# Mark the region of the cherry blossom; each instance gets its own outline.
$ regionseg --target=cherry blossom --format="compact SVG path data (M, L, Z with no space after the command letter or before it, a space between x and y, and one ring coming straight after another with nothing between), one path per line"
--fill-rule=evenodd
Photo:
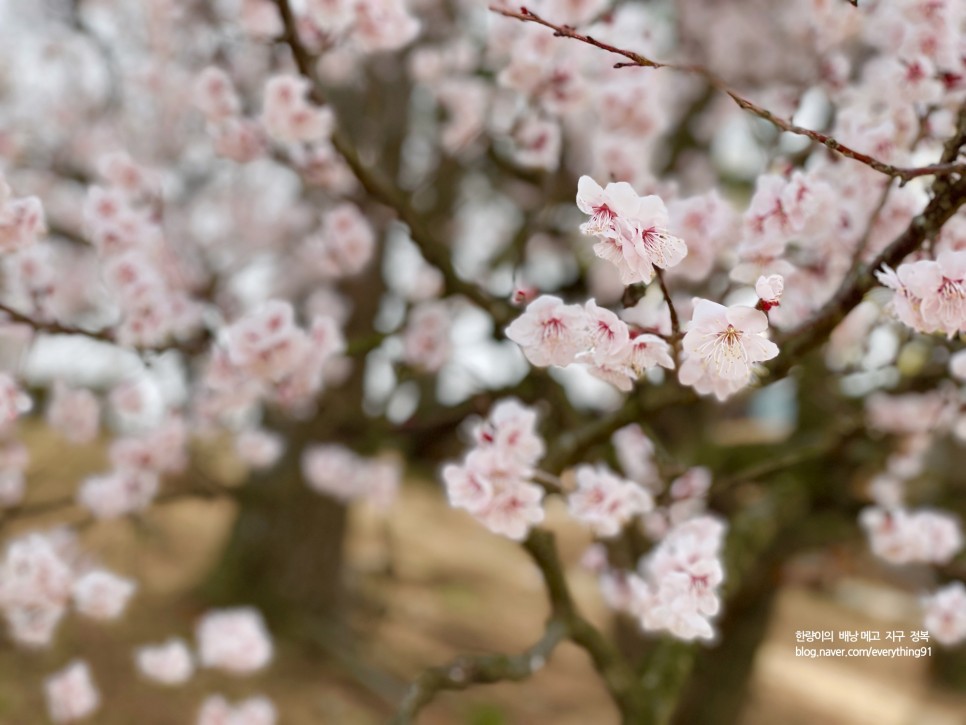
M578 208L592 218L581 228L584 233L596 236L599 240L594 249L596 255L614 264L620 272L621 280L625 285L640 282L648 283L654 278L655 268L667 269L680 263L688 255L685 243L668 232L668 212L662 200L656 196L639 197L630 185L624 182L612 183L603 189L590 177L584 176L579 179L577 199Z
M263 696L252 697L233 705L221 695L212 695L205 700L201 707L196 721L197 725L274 725L277 721L277 713L275 707L269 699Z
M71 564L53 536L33 533L10 542L0 563L0 606L7 621L11 636L17 642L33 647L49 645L56 627L67 608L74 580Z
M579 305L565 305L560 298L550 295L542 295L527 306L525 313L508 326L506 333L508 338L520 345L529 362L538 366L560 365L565 366L571 363L582 349L586 322L583 310Z
M780 275L770 275L768 276L761 276L756 283L755 289L760 301L759 302L761 308L766 312L770 309L779 305L784 289L784 278Z
M261 615L256 609L249 607L240 607L231 609L213 610L204 615L197 625L196 630L199 663L203 667L220 669L238 675L250 674L265 667L272 660L274 647Z
M59 380L53 390L53 397L47 409L47 422L71 443L87 443L95 439L99 431L100 405L95 395L87 389L71 389Z
M392 461L375 458L363 458L347 448L336 444L316 444L306 448L301 459L302 474L311 489L346 503L362 499L368 500L383 509L394 500L401 483L401 471Z
M258 469L271 467L280 457L284 451L284 442L279 435L263 430L250 429L240 433L235 440L235 449L241 459L250 466Z
M914 562L946 564L964 547L964 538L959 522L952 516L943 512L926 510L909 511L900 508L889 510L874 507L863 510L859 518L861 524L869 536L871 549L876 555L893 564L904 564Z
M89 667L85 661L75 660L63 669L47 678L44 687L49 716L56 723L66 723L79 721L94 713L100 707L100 695L93 681Z
M886 268L877 272L878 279L886 286L894 290L892 308L897 318L906 325L925 333L942 332L950 338L966 329L966 251L943 251L933 260L921 260L900 265L895 271Z
M182 639L173 638L161 644L141 647L136 650L135 657L138 670L147 678L155 682L165 685L177 685L185 683L193 676L195 669L194 660L188 647Z
M653 504L650 494L638 484L620 478L605 466L596 466L582 465L575 470L577 489L567 497L571 516L593 528L596 535L604 537L615 536L627 522L635 516L646 512L652 508Z
M632 611L640 617L642 625L646 630L666 630L683 640L712 639L715 634L710 620L720 611L719 588L724 578L724 571L720 558L725 526L715 518L706 516L691 519L672 528L658 546L640 565L641 577L631 577Z
M269 79L265 86L262 122L269 136L280 143L310 142L322 140L330 136L334 127L334 117L331 109L314 107L305 98L308 91L308 81L296 76L281 75Z
M954 646L966 639L966 586L961 582L955 581L940 589L930 596L924 598L923 603L925 611L924 624L931 636L935 637L938 642L948 646Z
M723 387L712 386L716 395L721 399L747 384L753 376L753 364L776 357L779 351L776 345L765 337L768 326L767 317L761 312L750 307L738 306L726 307L710 300L696 299L694 303L694 313L682 342L683 349L690 357L681 371L680 378L683 384L698 387L702 378L721 379Z
M0 252L9 253L26 248L36 243L39 236L46 232L46 226L43 207L38 197L13 198L11 190L4 177L0 173Z
M136 584L132 581L116 575L106 570L94 569L78 577L73 583L72 594L75 607L79 613L92 618L102 620L111 620L120 617L136 589Z
M438 372L450 358L452 353L452 345L450 340L451 314L448 306L444 301L428 300L415 305L409 316L403 335L403 359L405 363L417 369L429 372Z
M461 464L447 464L441 472L451 506L466 509L492 531L516 540L524 539L531 527L544 519L542 504L544 492L541 487L530 482L534 466L544 452L544 443L536 433L536 414L513 400L504 400L494 406L489 417L475 432L477 446L469 451Z

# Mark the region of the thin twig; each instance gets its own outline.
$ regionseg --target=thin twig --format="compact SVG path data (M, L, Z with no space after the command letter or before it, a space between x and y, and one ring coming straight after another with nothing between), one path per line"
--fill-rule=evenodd
M659 268L655 268L656 275L661 290L669 310L672 332L672 342L675 366L678 370L680 367L681 335L680 320L664 278L663 271Z

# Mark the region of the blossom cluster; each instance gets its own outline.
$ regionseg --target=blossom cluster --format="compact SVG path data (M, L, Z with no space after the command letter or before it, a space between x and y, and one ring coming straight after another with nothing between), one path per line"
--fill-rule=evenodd
M536 464L545 453L545 443L536 431L537 413L514 399L505 399L495 404L486 420L477 426L473 433L475 445L459 464L447 464L441 472L450 504L454 507L464 509L493 532L517 540L524 539L532 526L544 520L542 503L544 492L542 487L532 482Z
M329 364L344 351L345 342L338 323L332 316L316 315L306 330L297 323L294 309L288 301L270 300L258 308L242 316L223 330L220 345L213 353L208 365L202 386L201 412L206 418L217 419L251 408L263 398L290 408L308 403L322 390Z
M336 444L316 444L308 446L303 452L301 462L303 476L308 486L319 493L324 494L344 503L360 500L367 500L381 510L387 510L396 497L401 483L402 472L397 462L388 458L364 458L346 447Z
M0 563L0 607L14 641L30 647L44 647L50 644L59 623L71 606L81 615L98 620L111 620L120 616L136 589L135 583L106 570L85 565L80 559L72 538L66 531L59 530L47 534L32 533L10 541Z
M550 295L542 295L529 304L524 313L509 325L506 331L507 337L519 345L530 362L538 366L581 364L593 374L623 390L628 391L642 373L656 366L674 368L668 341L654 334L633 330L614 313L590 300L584 305L566 305L560 298Z
M602 467L579 466L576 470L578 488L570 496L570 509L575 518L591 525L598 536L609 536L628 524L636 526L656 545L638 561L637 571L628 571L610 566L606 549L595 544L587 553L583 562L598 574L600 587L606 601L614 608L635 615L646 631L666 631L683 640L713 639L712 621L720 609L719 588L724 576L721 554L726 527L719 519L707 513L707 497L711 483L711 472L702 466L688 469L666 486L654 458L654 445L638 424L631 424L614 432L611 441L627 480Z
M164 474L181 472L186 464L186 449L188 442L187 422L179 416L172 415L151 429L116 438L109 446L109 457L113 467L109 472L84 478L77 492L77 502L99 519L116 518L145 510L152 502L160 490L161 479Z
M685 641L714 639L713 620L721 609L720 588L725 576L721 556L726 526L719 520L709 515L700 515L677 523L670 528L652 551L640 559L637 571L629 572L606 567L606 554L594 549L586 562L599 572L602 591L609 604L636 617L645 631L665 631Z
M955 581L941 588L933 594L924 598L923 605L925 610L924 625L932 636L936 637L937 641L948 646L958 645L966 639L966 586L963 582Z
M25 249L35 244L39 236L46 232L46 227L43 207L39 199L33 196L18 198L12 197L12 191L4 176L0 173L0 253L9 253Z
M653 509L653 501L649 492L637 483L623 479L604 465L581 465L574 470L577 489L568 495L569 512L577 520L589 526L598 537L611 537L617 535L629 521Z
M945 564L964 548L964 540L962 530L957 520L951 515L940 511L922 510L910 511L902 508L888 509L871 507L862 511L859 520L869 537L871 548L874 554L893 564L922 563Z
M158 215L160 192L155 176L124 153L119 152L106 155L101 161L101 175L108 186L89 186L83 209L84 230L97 252L104 281L109 289L121 320L114 333L121 344L154 348L175 339L189 338L202 327L201 306L193 297L190 278L166 237Z
M581 226L581 231L600 240L594 246L595 255L617 266L622 284L647 283L653 279L657 269L665 269L676 266L688 255L687 245L668 231L669 217L663 201L655 195L639 197L631 185L625 182L610 183L603 189L590 177L582 176L578 182L577 207L592 218Z
M904 324L922 333L941 333L950 338L966 330L966 251L953 251L947 250L940 253L935 260L925 259L901 264L894 270L887 267L877 272L878 279L886 286L894 291L891 307L896 317Z

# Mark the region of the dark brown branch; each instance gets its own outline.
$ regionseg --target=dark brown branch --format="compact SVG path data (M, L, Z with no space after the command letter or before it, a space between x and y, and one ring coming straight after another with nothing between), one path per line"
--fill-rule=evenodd
M655 272L664 298L669 310L672 332L672 342L674 357L675 367L680 369L681 337L681 330L679 318L661 269L655 267Z
M966 201L966 179L960 179L955 183L940 190L921 214L915 217L905 231L898 237L869 264L853 269L834 296L808 321L797 328L776 338L781 354L766 366L775 378L783 377L801 356L823 342L844 317L861 302L866 293L878 283L873 273L886 265L894 267L926 241L935 237L948 219L952 217Z
M366 192L376 200L395 211L401 221L408 226L412 239L428 262L439 269L443 276L446 288L450 293L464 296L491 314L498 323L508 322L516 312L507 302L492 297L478 286L461 278L452 264L449 247L430 230L405 193L376 170L364 163L348 137L338 128L332 136L332 144ZM276 0L284 25L283 41L290 47L298 72L311 82L310 96L314 102L322 104L326 101L316 70L315 59L299 38L296 19L288 0Z
M659 62L632 51L619 48L577 31L572 27L556 24L524 8L517 11L491 6L490 10L506 17L542 25L554 31L555 35L576 40L608 52L627 58L628 62L616 63L615 68L627 67L664 68L702 77L712 86L730 97L739 107L768 122L785 132L805 137L823 145L831 151L845 157L859 162L879 172L906 182L914 178L925 176L945 176L966 173L966 164L958 163L953 159L944 159L940 163L919 167L899 167L885 163L869 155L856 150L823 133L805 128L779 116L742 96L711 70L700 65Z
M439 692L450 690L463 690L478 684L489 684L506 681L521 681L527 679L543 667L553 651L567 636L567 627L561 620L551 619L547 624L543 636L532 646L522 653L515 655L498 654L475 656L462 656L445 666L428 669L419 676L409 689L392 721L393 725L408 725L414 722L420 710L431 702Z
M571 595L557 549L553 533L539 528L531 531L523 546L541 571L551 606L552 618L561 621L566 627L567 638L586 651L604 682L613 699L620 709L625 722L638 722L645 706L640 698L642 693L637 684L635 673L621 654L603 634L579 613Z
M203 352L210 340L210 332L206 330L193 339L156 346L127 346L118 341L116 333L111 329L90 330L53 321L38 320L5 304L0 303L0 317L4 316L11 322L24 325L39 333L58 335L69 335L80 336L124 348L129 347L140 353L160 353L168 351L179 351L189 355Z

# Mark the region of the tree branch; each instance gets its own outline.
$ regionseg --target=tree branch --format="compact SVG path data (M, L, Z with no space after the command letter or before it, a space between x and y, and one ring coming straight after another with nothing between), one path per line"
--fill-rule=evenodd
M517 11L491 6L490 10L506 17L542 25L554 31L555 35L576 40L608 52L627 58L628 62L616 63L615 68L629 67L664 68L702 77L712 86L730 97L739 107L768 122L785 132L809 138L841 156L857 161L879 172L906 182L914 178L925 176L941 176L966 173L966 164L957 163L952 159L944 159L940 163L919 167L899 167L885 163L869 155L856 150L825 134L795 124L754 103L737 92L713 71L700 65L659 62L632 51L619 48L577 31L569 26L556 24L524 8Z
M568 635L567 626L560 620L551 618L548 622L542 637L533 645L522 653L515 655L501 654L459 657L447 665L429 669L422 673L410 687L392 721L393 725L408 725L414 722L420 710L431 702L440 692L448 690L463 690L477 684L490 684L505 681L521 681L527 679L542 668L553 651Z
M428 262L439 269L443 276L446 288L450 293L464 296L492 315L498 324L508 322L515 314L514 308L505 301L492 297L478 286L461 278L452 264L449 247L430 230L405 193L375 169L365 164L349 139L341 130L339 123L332 137L332 144L367 193L382 204L394 210L401 221L408 226L412 239ZM276 0L284 25L283 41L290 47L298 72L311 82L310 95L313 101L319 104L326 103L322 84L316 72L316 60L304 45L298 35L297 22L288 0Z

